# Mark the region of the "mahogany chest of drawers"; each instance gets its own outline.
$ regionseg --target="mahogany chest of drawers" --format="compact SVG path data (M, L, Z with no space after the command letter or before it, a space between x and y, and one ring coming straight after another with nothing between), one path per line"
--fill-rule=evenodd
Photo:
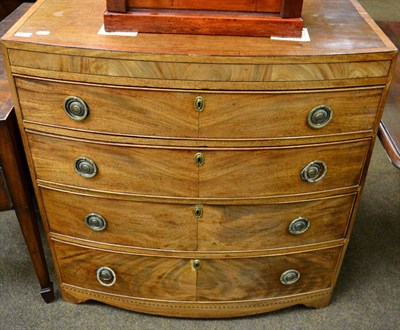
M103 3L92 0L84 8L76 1L42 0L5 36L2 43L20 127L63 298L76 303L92 299L131 310L169 316L210 318L240 316L270 311L298 304L321 308L329 303L350 236L394 65L396 49L354 0L323 1L311 0L304 4L303 16L311 38L310 42L275 40L268 38L144 34L125 36L99 33L103 20Z

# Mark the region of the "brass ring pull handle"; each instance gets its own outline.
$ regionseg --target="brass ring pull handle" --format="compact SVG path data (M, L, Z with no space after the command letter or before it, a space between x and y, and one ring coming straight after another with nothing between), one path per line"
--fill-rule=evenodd
M331 121L333 117L333 113L332 109L328 106L324 105L319 105L310 111L308 115L307 121L310 127L318 129L324 127Z
M106 221L101 215L95 213L91 213L86 215L85 220L86 225L91 229L98 232L105 230L107 226L107 222Z
M78 97L74 96L69 96L64 100L63 105L64 110L67 115L72 119L76 121L81 121L85 119L88 115L89 114L89 110L86 104L83 100Z
M203 97L200 96L196 97L196 98L194 102L194 107L197 112L202 112L204 110L205 106L205 101Z
M204 165L205 160L205 156L200 152L198 153L196 153L194 159L195 164L199 167L203 165Z
M96 270L96 276L98 281L101 285L109 287L114 285L116 281L116 275L114 271L111 268L107 267L100 267L100 268Z
M280 279L281 283L285 285L290 285L294 284L299 281L300 277L300 272L294 269L290 269L292 270L288 270L282 273Z
M74 167L78 174L83 177L86 178L90 178L94 177L97 173L97 167L95 163L90 159L85 157L78 157L74 162Z
M298 235L302 234L308 230L310 226L311 222L307 218L303 217L298 217L300 218L297 218L290 223L288 230L290 234L294 235Z
M317 160L312 162L305 166L301 172L301 179L304 181L312 183L317 182L324 178L327 172L327 167L325 163Z

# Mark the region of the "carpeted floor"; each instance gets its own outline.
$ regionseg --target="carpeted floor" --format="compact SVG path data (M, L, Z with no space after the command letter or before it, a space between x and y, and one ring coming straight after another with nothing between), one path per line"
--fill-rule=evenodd
M130 312L93 302L77 305L64 302L60 297L54 271L50 262L51 279L55 282L56 300L47 306L39 296L39 288L14 212L4 212L0 214L0 329L123 329L301 329L400 329L400 172L391 165L378 140L373 155L361 203L353 233L331 304L323 309L311 309L299 306L267 314L250 317L226 320L189 320L159 317ZM387 1L360 0L377 20L400 20L399 0ZM383 7L387 8L383 17L379 16Z

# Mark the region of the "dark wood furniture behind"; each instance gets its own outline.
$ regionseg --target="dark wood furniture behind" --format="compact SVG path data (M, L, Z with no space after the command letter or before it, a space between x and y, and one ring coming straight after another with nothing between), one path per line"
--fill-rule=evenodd
M380 124L380 127L378 135L380 140L388 155L392 163L396 168L400 169L400 55L398 55L392 82L390 89L384 114ZM400 48L400 22L377 22L380 27L388 36L396 46L398 48Z
M15 209L16 214L35 270L41 287L41 294L46 303L48 303L54 300L53 284L50 280L34 210L33 203L33 191L21 140L19 134L18 126L15 114L2 59L0 57L0 211ZM0 23L0 34L1 36L30 8L31 4L22 4L18 9Z
M20 5L24 2L35 2L35 0L1 0L0 3L0 21L4 19L6 17L12 12Z

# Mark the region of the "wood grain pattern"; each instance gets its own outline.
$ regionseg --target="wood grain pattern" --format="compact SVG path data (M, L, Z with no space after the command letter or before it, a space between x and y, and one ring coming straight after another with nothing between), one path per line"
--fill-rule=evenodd
M197 276L196 272L192 270L190 260L175 258L162 258L144 257L135 255L116 253L106 251L90 249L84 247L66 244L56 241L55 240L54 245L57 256L58 263L62 274L62 283L73 285L84 288L94 290L116 294L128 295L134 297L170 300L176 300L191 301L196 299L196 280ZM96 274L97 269L104 266L112 268L116 275L116 283L111 287L106 287L102 285L97 281Z
M127 7L136 8L163 8L184 9L207 10L245 11L252 11L275 12L280 12L282 0L237 0L233 1L229 0L220 0L211 2L207 0L199 0L195 1L185 0L121 0L126 2Z
M240 138L284 138L291 137L296 138L311 136L347 133L373 130L380 103L382 89L365 90L331 90L300 93L273 93L241 94L237 93L227 94L208 94L201 92L207 104L206 110L199 115L199 138L231 139ZM311 128L307 123L307 117L310 111L319 105L327 105L333 110L333 119L327 126L321 129ZM354 103L355 98L358 102Z
M159 1L149 0L119 0L121 1L111 0L107 3L107 10L104 14L104 25L106 31L133 31L157 33L204 34L211 35L276 36L300 37L302 33L303 22L301 18L302 0L249 0L229 1L223 0L218 2L181 0L163 0Z
M198 10L148 9L135 8L124 13L104 12L104 24L106 32L129 32L133 31L141 33L172 33L194 35L209 35L246 36L261 37L270 36L293 37L300 38L302 34L303 22L302 18L283 18L276 14L269 14L257 12L241 12Z
M112 133L118 135L171 137L188 138L196 138L198 134L198 114L194 108L195 93L191 94L179 92L148 90L141 90L130 88L112 88L79 84L68 84L60 82L51 82L16 78L22 112L24 120L37 122L45 124L103 133ZM89 116L83 121L74 121L67 116L63 109L64 99L69 96L77 96L84 100L89 109Z
M195 250L197 246L197 220L193 214L194 205L157 203L148 203L89 197L75 194L58 192L41 188L42 195L46 209L46 213L51 233L58 233L84 239L111 244L127 245L151 249L180 250ZM105 230L101 232L96 232L87 227L84 221L85 216L90 213L97 213L104 217L108 223Z
M161 195L181 197L198 195L198 170L194 162L195 152L188 150L176 150L140 147L136 148L118 146L114 146L63 139L35 134L29 134L28 137L36 173L38 179L50 181L90 189L120 192L128 192L147 195ZM98 169L97 175L89 179L81 177L75 170L74 161L79 157L86 157L94 161Z
M163 62L118 60L112 59L102 59L91 57L62 55L9 49L8 53L10 57L10 62L13 67L19 67L102 76L115 77L115 83L120 79L125 77L129 78L146 79L147 86L151 86L154 80L180 80L202 82L238 82L242 83L249 82L271 82L271 85L285 83L285 89L290 89L290 82L296 83L292 89L302 89L302 84L310 81L316 90L321 87L320 81L340 81L340 87L351 86L351 80L357 80L359 85L363 85L365 78L369 79L384 77L386 83L391 61L385 61L300 64L224 64L202 63Z
M148 59L159 59L168 60L168 55L174 55L171 61L202 62L206 61L219 63L237 61L252 63L269 60L274 56L276 61L306 62L325 61L342 61L360 53L365 60L377 54L391 60L396 49L389 40L377 27L364 11L358 11L353 1L347 0L335 0L325 1L321 7L321 0L309 0L304 3L303 17L311 36L311 42L297 43L273 40L269 38L202 36L158 34L140 34L136 37L105 36L97 34L103 23L104 3L97 0L86 0L86 5L82 6L79 0L60 1L41 1L36 4L35 13L25 20L23 26L19 25L5 36L5 44L19 43L18 48L54 52L61 54L82 54L83 50L86 55L103 58ZM16 31L33 33L29 39L14 36ZM51 31L48 36L36 35L38 30ZM52 14L63 12L62 18ZM80 19L80 17L90 17L90 19ZM79 16L75 13L79 7ZM346 43L342 42L346 35ZM197 56L184 56L189 54Z
M366 155L370 145L370 140L356 142L321 145L291 149L265 149L249 151L244 150L236 151L204 151L205 163L199 170L199 198L238 198L313 193L339 188L359 185ZM325 162L327 166L327 174L321 181L314 183L304 182L300 176L302 169L311 162L317 160Z
M107 8L108 11L121 12L126 12L127 7L126 4L126 0L107 0L106 4Z
M335 248L307 253L299 253L283 256L276 257L260 258L208 260L202 260L202 268L198 271L197 288L197 300L202 301L236 301L276 297L280 297L315 291L330 288L341 248ZM280 277L283 272L292 269L298 270L301 274L298 282L291 285L283 285L280 281Z
M351 138L355 140L367 138L371 138L372 131L364 131L345 134L347 133L328 135L319 135L290 138L283 138L279 139L275 138L241 139L216 139L204 138L200 139L180 138L163 138L139 137L124 135L104 134L100 134L96 132L84 131L54 126L40 124L35 122L25 121L24 126L27 131L48 133L54 135L59 135L86 140L94 140L99 142L110 143L108 142L124 145L129 145L156 146L174 148L187 148L198 149L199 147L206 148L236 148L273 147L293 147L302 145L334 142L347 141Z
M302 8L303 4L303 0L286 0L282 1L281 9L280 13L281 17L286 18L301 17Z
M326 145L294 149L286 148L277 148L234 151L224 150L204 150L205 164L198 169L194 162L194 156L199 150L182 150L115 146L64 139L29 133L28 137L38 179L52 182L98 190L149 195L213 198L241 198L308 193L358 185L370 141L366 140L358 142ZM324 161L328 168L328 175L314 185L301 180L300 173L307 164L316 160ZM92 179L83 178L76 173L73 164L77 157L86 157L92 159L98 166L98 174Z
M292 247L344 238L353 207L355 195L349 195L340 197L303 202L274 204L270 205L240 205L218 206L203 204L203 215L198 222L198 249L205 251L234 251L257 250L272 248ZM305 217L310 220L310 228L305 233L298 235L291 235L288 230L290 223L298 217Z
M71 84L28 79L16 77L16 84L24 120L67 128L120 135L140 136L218 139L255 138L302 137L369 131L373 130L382 92L382 88L320 91L301 93L263 93L210 93L206 91L159 90L109 88L95 85ZM85 121L74 121L67 117L62 108L63 100L70 95L78 96L88 104L90 114ZM332 122L324 129L314 129L307 125L307 116L312 109L321 104L330 106L334 113ZM194 99L200 95L205 99L206 109L199 115L194 108ZM353 99L360 100L354 105ZM107 121L103 120L106 113Z
M203 204L203 216L197 220L193 214L195 204L150 203L97 198L42 189L42 195L46 208L46 213L51 232L103 243L125 245L150 249L180 250L191 251L199 250L204 251L240 251L298 246L335 240L344 238L349 218L351 214L355 196L353 195L303 202L274 204L270 205L226 205L220 206ZM84 222L84 216L93 212L101 215L107 220L107 228L102 232L96 232L88 228ZM291 235L288 231L289 224L302 215L311 221L311 228L303 235ZM65 213L66 208L71 211Z
M380 118L394 67L395 48L354 0L311 0L304 3L304 16L311 38L311 42L291 42L266 38L203 36L140 33L135 37L103 35L98 33L103 23L104 5L95 0L87 0L84 7L76 0L40 0L33 10L5 36L2 45L21 128L54 258L64 298L75 303L93 299L128 309L172 316L207 317L241 316L301 304L316 307L325 306L329 301L350 236ZM69 123L57 113L63 93L72 92L77 84L95 108L85 124ZM109 236L103 239L79 229L81 216L94 206L111 220ZM317 99L334 107L334 120L319 132L307 128L305 116ZM312 185L301 180L300 173L304 166L315 160L324 161L328 167L327 177ZM80 156L91 158L98 164L99 174L92 179L81 178L73 169L73 161ZM110 289L96 282L95 271L100 265L116 268L117 284ZM298 237L288 237L287 226L292 219L301 215L313 221L308 232ZM284 287L278 278L287 268L301 271L300 282ZM199 94L206 98L206 109L201 114L193 113L193 97ZM203 217L195 222L189 211L195 201L203 204ZM118 118L118 108L112 106L113 95L126 122L108 118L108 109ZM205 164L197 168L193 157L199 151L205 155ZM201 262L201 268L194 272L190 262L197 257ZM141 116L134 115L129 106L132 102L142 110ZM156 120L166 112L165 128ZM32 33L23 40L16 32ZM189 244L190 235L194 234L196 246ZM37 31L50 31L46 36Z
M341 248L335 248L305 253L299 253L282 256L239 259L201 259L201 268L195 272L192 268L190 259L149 257L91 249L79 246L54 241L62 275L62 283L93 290L136 297L165 300L202 301L237 301L269 298L316 291L330 288L335 268ZM115 285L111 287L104 287L96 280L96 269L105 266L113 268L117 279ZM296 269L302 274L298 283L288 286L282 285L280 281L280 274L289 269Z

